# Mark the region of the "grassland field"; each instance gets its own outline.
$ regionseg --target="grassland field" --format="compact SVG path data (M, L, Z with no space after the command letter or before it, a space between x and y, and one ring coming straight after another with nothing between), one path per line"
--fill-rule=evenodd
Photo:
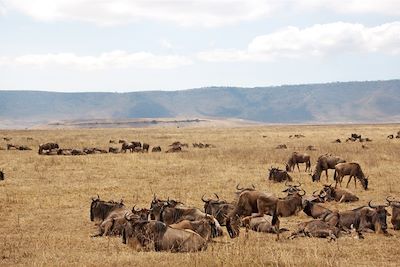
M6 179L0 182L0 266L7 266L233 266L400 266L400 232L395 232L388 219L390 237L376 234L365 234L364 241L345 236L333 243L324 239L300 238L291 241L286 238L290 233L284 233L279 241L275 241L275 235L242 231L239 238L231 240L227 234L217 239L221 243L210 243L207 251L196 253L138 252L123 244L118 237L90 238L97 230L89 216L91 198L97 195L106 200L124 200L127 206L149 207L154 193L161 198L172 198L202 209L201 195L206 194L211 197L214 192L226 200L233 200L236 183L245 186L253 184L260 190L283 196L284 184L268 182L267 169L272 166L282 167L292 151L304 152L307 145L314 145L318 151L307 151L311 156L313 170L318 156L325 153L331 153L361 164L365 174L369 177L369 190L364 191L359 183L355 189L353 182L349 188L360 197L360 201L352 204L331 202L326 204L328 208L345 210L365 205L370 200L383 204L388 194L400 198L400 139L389 140L385 137L400 130L400 125L357 125L297 126L266 126L229 128L225 127L171 128L81 129L71 130L30 130L0 131L0 137L13 137L11 143L31 146L33 151L0 150L0 166L6 174ZM45 156L37 154L37 146L41 143L52 141L65 148L101 147L108 150L110 139L140 140L153 146L160 145L164 151L171 142L178 141L191 144L186 153L150 153L102 154L80 156ZM318 189L326 182L324 173L320 183L312 183L310 175L304 171L304 164L300 173L296 170L292 175L309 194ZM353 132L372 139L364 150L359 143L331 143L338 138L344 140ZM298 216L281 218L281 226L294 231L299 222L311 220L301 211ZM199 149L190 146L195 142L212 143L216 148ZM306 138L292 139L287 137L293 134L303 134ZM277 144L286 144L289 149L275 150ZM333 171L329 170L329 183L333 183ZM5 148L6 142L1 139L0 146Z

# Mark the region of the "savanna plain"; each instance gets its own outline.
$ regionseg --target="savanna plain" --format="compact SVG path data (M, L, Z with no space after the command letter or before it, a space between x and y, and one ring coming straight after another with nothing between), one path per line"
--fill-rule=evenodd
M279 126L225 127L97 129L0 131L0 137L13 137L11 143L30 146L33 151L0 150L0 165L7 178L0 182L0 266L28 265L125 266L244 266L400 266L400 232L394 231L388 216L389 233L393 236L371 233L365 234L365 239L356 239L345 235L330 243L326 239L308 238L286 239L296 229L297 223L312 219L302 212L295 216L281 219L280 226L291 230L282 234L279 241L274 234L241 231L239 238L232 239L226 234L209 245L206 251L193 253L137 252L122 243L120 237L90 237L98 230L89 217L91 198L98 195L105 200L123 200L128 207L149 207L154 193L162 199L171 198L181 201L187 205L203 209L202 194L212 198L214 192L228 201L234 200L235 185L248 186L254 184L257 189L284 197L285 184L268 181L268 169L272 166L284 168L284 163L293 151L310 153L313 170L319 154L331 153L360 164L369 179L369 190L364 191L358 181L356 189L351 182L349 189L358 195L360 200L352 204L332 202L323 204L332 209L346 210L365 205L370 201L383 204L388 195L400 198L400 139L387 139L386 135L398 133L400 125L334 125L328 126ZM162 153L151 153L102 154L79 156L52 156L38 155L37 148L40 143L55 142L64 148L101 147L108 150L110 139L138 140L163 149ZM329 182L322 173L320 183L312 183L309 173L304 172L305 166L300 166L301 172L292 172L293 179L302 183L302 188L310 195L325 183L333 183L333 170L329 170ZM186 153L164 153L169 144L177 140L190 145ZM374 141L366 143L353 142L331 143L338 138L345 140L352 133L357 133ZM197 142L214 144L215 148L193 148L191 144ZM292 139L287 136L301 133L305 138ZM308 145L316 146L317 151L304 151ZM274 149L279 144L286 144L288 149ZM1 139L0 146L5 148L6 142Z

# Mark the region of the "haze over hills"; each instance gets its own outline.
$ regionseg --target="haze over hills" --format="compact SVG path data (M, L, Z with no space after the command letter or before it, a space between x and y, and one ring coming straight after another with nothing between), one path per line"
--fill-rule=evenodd
M193 121L198 123L202 118L237 119L253 121L263 123L347 123L400 122L400 80L390 80L388 81L344 82L321 84L289 85L270 87L245 88L233 87L212 87L179 91L151 91L124 93L64 93L33 91L0 91L0 128L7 128L29 127L51 123L61 125L67 121L106 121L111 122L129 119L148 118L187 118L189 122ZM151 119L154 124L157 120Z

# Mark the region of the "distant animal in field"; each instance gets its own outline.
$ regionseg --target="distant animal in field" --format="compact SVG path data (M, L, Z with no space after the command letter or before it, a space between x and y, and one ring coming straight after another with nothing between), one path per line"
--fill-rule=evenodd
M16 149L20 146L12 144L7 144L7 150Z
M109 143L115 144L118 143L114 140L109 140Z
M13 140L12 139L11 137L4 137L3 140L8 142L9 141Z
M398 131L396 137L394 138L400 138L400 131Z
M71 155L87 155L85 152L79 149L72 149L71 151Z
M291 181L293 181L292 177L286 172L288 171L282 170L278 168L271 167L269 170L269 175L268 179L276 182Z
M27 137L26 139L29 141L35 140L31 137Z
M287 148L286 144L280 144L276 146L275 149L287 149Z
M49 151L55 149L59 149L59 145L56 143L43 143L45 144L40 144L39 146L38 153L39 155L43 154L43 151Z
M180 146L174 146L172 147L165 152L167 153L171 153L182 152L182 147Z
M316 151L317 150L314 146L310 145L306 147L306 150L311 151Z
M125 140L120 139L118 142L119 143L127 143L127 141Z
M25 145L20 145L22 146L17 146L17 149L20 150L32 150L32 149Z
M0 180L4 180L5 179L5 175L3 170L0 170Z
M107 152L112 153L116 154L120 152L118 148L110 147L109 146L109 151Z
M180 141L176 141L174 142L170 145L168 146L175 147L179 147L177 146L181 147L185 147L188 148L188 144L186 143L181 143Z
M293 135L289 135L289 138L304 138L305 136L301 134L297 134Z
M149 149L150 145L146 143L143 143L143 145L142 150L148 152L149 152Z
M306 168L305 171L309 170L310 172L311 168L311 164L310 157L308 154L296 152L293 152L291 156L289 158L286 165L286 171L288 171L289 172L294 170L294 169L296 165L300 173L299 164L300 163L304 163L306 164Z
M160 146L157 146L152 148L152 152L161 152L162 151Z
M368 149L368 146L364 145L362 145L361 148L364 149Z
M340 186L344 176L349 176L349 179L346 186L347 188L352 178L354 179L355 186L356 188L356 184L357 178L361 183L363 188L366 190L368 189L368 177L365 177L360 165L357 163L351 162L347 163L340 163L335 166L335 168L334 179L336 183L335 186L336 189L338 182Z
M394 199L390 197L387 197L386 199L390 207L391 205L392 209L392 213L391 222L393 226L394 230L400 230L400 201Z
M341 139L337 139L332 142L333 143L341 143Z
M393 139L394 137L394 135L392 134L390 135L388 135L387 138L389 139Z
M314 173L312 176L312 180L313 182L318 181L320 181L320 177L322 172L325 171L326 177L327 182L328 180L328 169L335 169L335 167L338 163L342 163L346 162L345 160L340 157L333 155L329 154L325 154L318 157Z

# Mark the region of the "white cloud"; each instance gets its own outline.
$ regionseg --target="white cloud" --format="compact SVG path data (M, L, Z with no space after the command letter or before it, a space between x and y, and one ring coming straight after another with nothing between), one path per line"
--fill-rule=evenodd
M249 21L291 12L300 13L305 12L317 12L324 10L348 14L369 14L400 15L400 5L399 0L300 0L285 1L281 0L161 0L44 0L3 0L5 7L9 9L13 9L39 20L45 21L64 20L76 20L94 23L101 25L109 25L129 23L139 21L153 21L170 22L185 26L199 26L212 27L233 24L243 21Z
M387 23L376 27L366 27L361 24L356 24L340 22L314 25L308 28L300 29L296 27L288 27L269 34L256 37L248 44L247 49L242 50L232 49L220 49L208 51L204 51L198 54L198 59L206 61L215 62L224 61L228 62L237 61L264 61L273 60L279 58L303 58L311 56L323 56L344 53L369 53L378 52L390 54L400 54L400 22Z
M31 66L40 68L44 68L56 66L68 67L70 68L84 70L96 70L118 68L127 68L132 67L136 68L159 69L169 69L192 64L191 60L185 57L176 55L155 55L151 53L145 52L130 53L123 51L116 50L108 53L103 53L98 56L79 56L72 53L42 54L34 54L24 55L12 58L0 57L0 66Z

